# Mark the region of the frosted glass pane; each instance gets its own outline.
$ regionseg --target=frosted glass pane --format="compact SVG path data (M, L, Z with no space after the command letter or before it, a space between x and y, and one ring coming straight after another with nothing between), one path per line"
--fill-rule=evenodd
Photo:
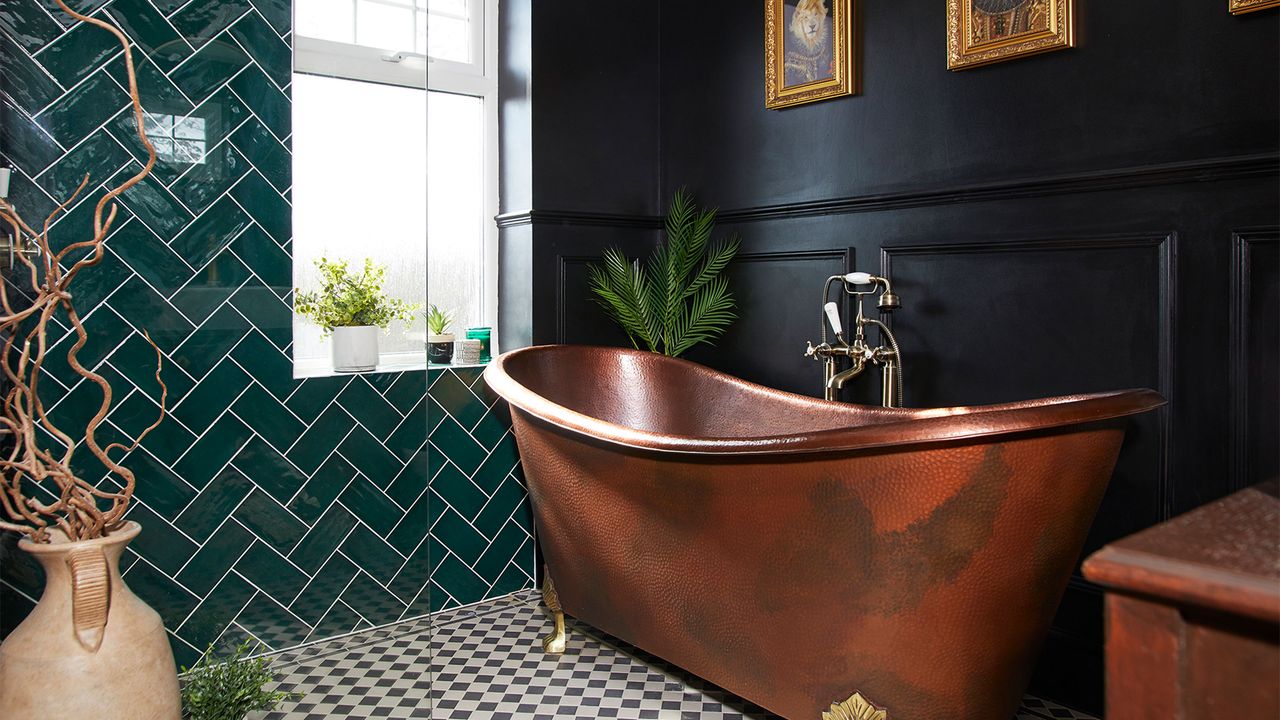
M431 92L428 101L428 239L429 301L455 314L454 331L459 334L467 327L483 324L484 211L483 206L483 104L480 98Z
M467 0L417 0L418 6L429 9L434 12L464 17L468 16Z
M426 105L422 90L299 74L293 75L294 230L294 286L315 287L315 257L348 258L354 266L368 256L389 268L385 289L391 296L422 304L426 294ZM394 322L389 335L380 336L381 352L423 352L426 326L421 313L410 327ZM296 316L294 320L294 360L328 358L328 344L320 342L320 329Z
M412 8L394 6L368 0L358 0L357 45L382 48L393 50L409 50L414 47L415 33L413 12Z
M469 24L467 20L431 13L428 18L428 37L426 54L436 58L460 62L470 62L470 33Z
M355 37L354 10L354 0L295 0L295 34L302 36L347 43L354 42Z

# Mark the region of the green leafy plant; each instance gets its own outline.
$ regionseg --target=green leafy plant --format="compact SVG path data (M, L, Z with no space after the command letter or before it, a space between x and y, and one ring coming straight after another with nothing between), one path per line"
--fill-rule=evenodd
M441 309L436 304L430 304L428 308L426 319L430 335L442 335L446 332L453 320L452 314Z
M331 261L322 256L314 262L320 273L320 290L304 292L295 288L294 310L320 326L326 336L336 327L377 326L385 329L395 319L411 322L420 306L387 296L382 290L387 269L366 258L361 272L351 272L345 259Z
M589 285L597 302L626 332L634 346L677 357L699 343L713 344L736 318L734 300L723 272L738 251L741 242L735 237L711 243L716 214L714 210L699 210L688 193L683 189L676 192L665 223L666 238L644 265L630 261L618 248L610 248L602 255L603 265L589 265Z
M252 641L246 641L235 648L233 655L224 661L213 661L213 645L192 669L183 668L184 678L182 692L183 720L243 720L248 713L255 711L271 711L281 702L300 699L301 694L266 690L265 686L276 679L268 661L264 656L248 660L242 658L251 651Z

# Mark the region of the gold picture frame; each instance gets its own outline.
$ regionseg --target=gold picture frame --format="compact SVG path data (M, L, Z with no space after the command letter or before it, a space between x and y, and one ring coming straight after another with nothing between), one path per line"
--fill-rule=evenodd
M854 59L856 37L854 23L855 0L765 0L765 104L767 109L779 109L858 93Z
M1232 14L1236 15L1248 13L1266 9L1280 7L1280 0L1229 0L1229 10Z
M995 63L1035 54L1073 47L1075 42L1074 21L1074 0L948 0L948 68L954 71Z

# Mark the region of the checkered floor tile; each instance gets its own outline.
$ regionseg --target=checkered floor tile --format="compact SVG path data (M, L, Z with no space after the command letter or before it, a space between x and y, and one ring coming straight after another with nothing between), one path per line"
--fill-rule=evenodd
M539 643L549 624L535 593L526 593L401 624L306 647L276 657L275 666L281 674L280 689L305 694L302 699L266 716L265 720L300 720L388 718L431 718L435 720L546 720L616 718L623 720L766 720L775 716L608 635L568 619L569 650L559 658L542 654ZM1097 720L1088 716L1028 695L1015 720Z

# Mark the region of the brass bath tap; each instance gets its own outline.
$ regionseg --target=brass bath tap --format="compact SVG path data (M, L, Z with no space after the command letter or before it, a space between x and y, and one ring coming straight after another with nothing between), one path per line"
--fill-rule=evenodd
M869 363L882 366L882 403L884 407L899 407L902 401L901 358L896 340L887 326L878 320L865 317L862 304L862 296L876 293L876 288L883 287L876 306L887 311L899 308L901 303L887 279L865 273L854 273L829 277L823 295L825 315L836 335L836 345L827 343L825 323L822 327L820 345L814 346L811 342L807 344L806 356L823 362L824 397L828 400L836 400L838 392L851 380L861 374ZM831 284L840 280L847 294L857 297L857 312L854 337L852 345L844 339L837 303L826 302ZM871 347L866 343L864 330L867 325L876 325L890 346ZM852 365L844 371L836 372L839 357L847 357ZM869 291L857 290L859 285L870 285L874 288Z

